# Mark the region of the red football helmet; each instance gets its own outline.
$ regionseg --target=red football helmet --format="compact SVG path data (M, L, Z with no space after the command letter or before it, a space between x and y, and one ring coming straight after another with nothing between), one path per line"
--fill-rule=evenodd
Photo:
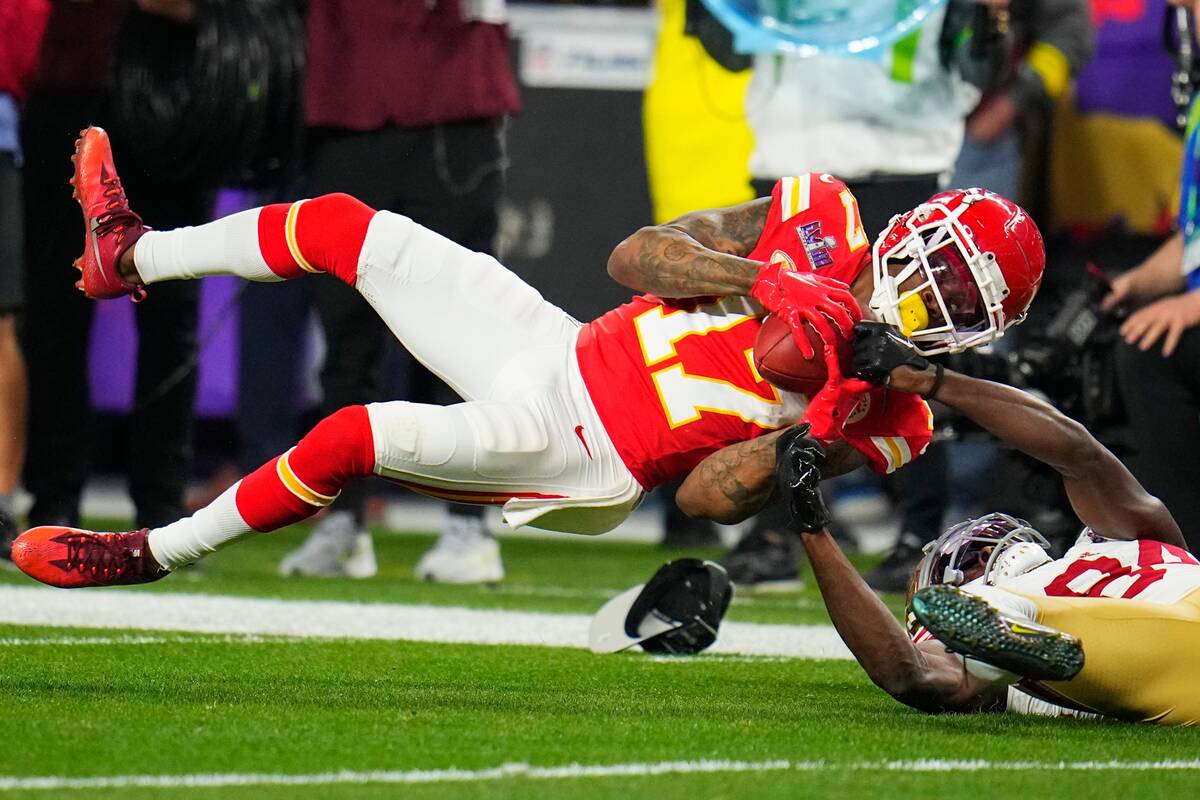
M982 188L940 192L913 210L893 218L889 227L876 238L872 252L875 287L869 307L883 320L900 328L923 355L956 352L996 340L1008 326L1022 322L1041 282L1045 264L1045 252L1040 230L1024 210L1010 201Z

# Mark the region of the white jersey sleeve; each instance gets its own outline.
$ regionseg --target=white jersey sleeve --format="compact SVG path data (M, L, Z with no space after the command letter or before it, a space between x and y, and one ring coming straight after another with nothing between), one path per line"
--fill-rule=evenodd
M1200 589L1200 561L1186 550L1175 545L1153 540L1110 540L1086 529L1063 557L998 584L1003 588L1034 595L1066 597L1098 597L1132 599L1144 602L1170 605Z

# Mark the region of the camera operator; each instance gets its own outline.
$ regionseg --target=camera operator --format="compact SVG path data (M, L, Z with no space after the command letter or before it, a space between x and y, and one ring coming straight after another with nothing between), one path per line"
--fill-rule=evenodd
M1139 266L1115 279L1101 307L1110 313L1124 307L1137 307L1121 325L1117 356L1118 377L1138 449L1133 471L1142 483L1172 509L1183 530L1190 532L1189 547L1200 547L1200 459L1200 373L1200 179L1197 158L1200 106L1193 100L1188 115L1177 232ZM1173 6L1194 5L1188 0L1170 0ZM1191 30L1195 32L1194 13Z

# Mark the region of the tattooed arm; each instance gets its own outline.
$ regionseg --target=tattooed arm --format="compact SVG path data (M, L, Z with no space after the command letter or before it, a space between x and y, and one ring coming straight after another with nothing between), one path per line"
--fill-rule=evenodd
M707 295L747 295L755 282L761 263L743 258L753 250L763 229L771 202L769 196L731 207L691 213L663 225L644 227L618 245L609 258L608 273L620 283L636 290L664 297L689 297Z
M686 514L693 517L707 518L722 524L731 524L742 521L765 507L775 497L775 442L787 428L730 445L710 455L694 468L681 485L676 494L676 504ZM866 463L866 458L844 442L839 440L829 446L820 473L826 478L844 474Z

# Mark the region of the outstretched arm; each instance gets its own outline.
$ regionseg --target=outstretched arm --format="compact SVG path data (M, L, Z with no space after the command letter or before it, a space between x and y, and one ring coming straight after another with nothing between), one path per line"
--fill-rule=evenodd
M1073 509L1082 522L1102 537L1115 539L1152 539L1187 547L1178 525L1163 503L1148 493L1121 462L1079 423L1067 417L1049 404L1013 387L947 372L942 386L936 395L938 400L956 409L1004 442L1055 469L1061 476ZM917 377L927 380L926 390L932 385L932 369Z
M900 702L930 712L953 710L976 711L999 707L1006 694L966 672L963 661L935 643L914 644L897 621L852 566L825 528L830 518L819 489L824 466L825 450L817 440L805 435L809 429L799 425L791 436L785 433L777 440L776 474L780 491L787 497L790 526L801 537L830 617L837 631L871 680Z
M818 532L800 534L820 591L831 619L840 636L872 681L899 702L926 712L1003 710L1007 687L996 687L967 672L962 659L946 651L944 646L936 642L914 644L898 621L865 582L827 531L823 529Z
M918 355L894 329L880 323L859 323L855 328L855 370L863 379L886 384L894 390L935 396L937 400L956 409L1003 442L1056 470L1061 476L1072 507L1082 522L1102 537L1114 539L1154 539L1187 548L1177 523L1162 502L1148 493L1118 459L1082 426L1045 402L1017 388L965 376L945 369L939 386L938 369Z
M643 227L619 244L609 258L608 273L620 283L638 291L653 293L661 297L691 297L707 295L748 295L763 264L745 258L754 248L763 229L771 203L769 196L731 207L691 213L663 225Z

